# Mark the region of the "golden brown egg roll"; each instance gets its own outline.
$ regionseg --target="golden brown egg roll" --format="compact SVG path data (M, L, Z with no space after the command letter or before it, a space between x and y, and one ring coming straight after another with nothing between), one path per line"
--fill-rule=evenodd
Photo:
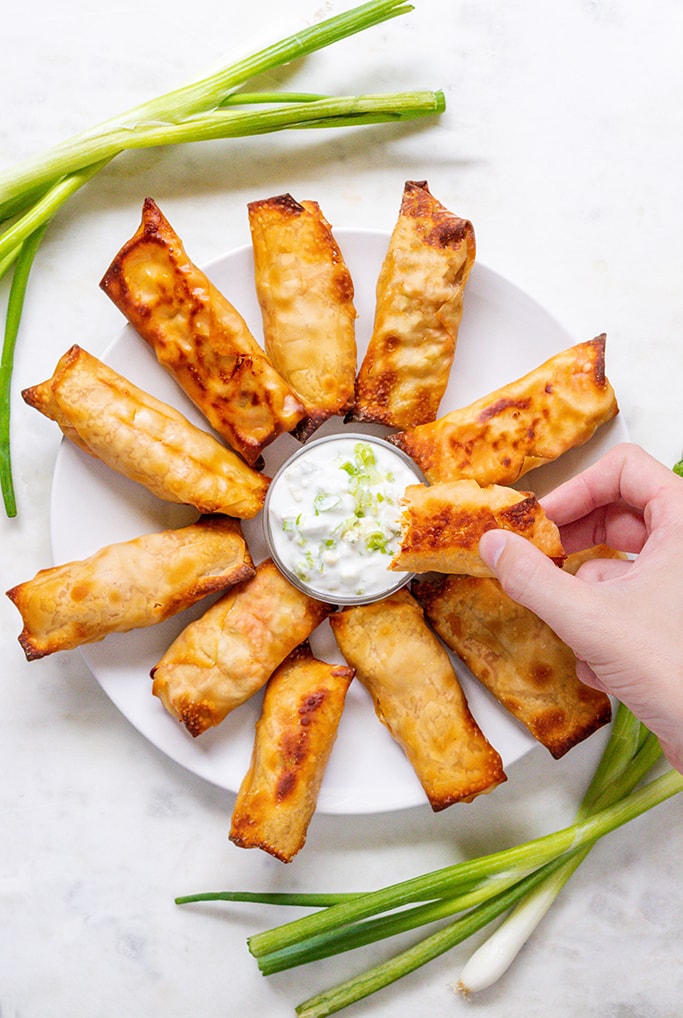
M289 432L304 415L303 406L284 380L278 375L241 315L200 269L191 262L178 236L152 198L144 199L141 225L133 237L121 248L99 284L155 353L160 364L168 370L218 434L251 465L258 463L262 449L283 432Z
M482 485L493 484L510 485L531 469L555 460L563 453L588 441L599 427L617 415L618 407L614 391L605 374L605 335L556 354L531 372L464 407L446 414L435 421L391 436L390 440L414 459L430 483L460 478L472 478Z
M557 759L608 722L611 717L611 704L607 695L580 682L576 674L576 658L568 646L537 616L511 599L495 579L452 575L428 577L413 584L413 591L431 625L448 646L464 661L474 675L513 716ZM574 573L587 554L569 555L564 568ZM618 553L601 547L591 550L591 557L617 557Z
M342 654L372 697L378 717L403 749L417 776L434 811L439 811L456 802L470 801L478 795L489 792L506 779L500 755L490 744L473 718L447 652L425 621L421 607L406 589L402 590L380 601L346 609L330 617L330 624Z
M517 533L533 543L559 566L566 558L557 527L546 515L534 494L498 485L479 486L476 481L466 479L431 485L411 485L405 491L402 504L400 547L389 564L389 569L414 573L438 572L488 576L494 575L478 553L479 538L488 529L504 529Z
M22 615L24 627L18 639L28 660L99 641L109 634L154 625L174 615L208 595L220 592L255 573L238 521L220 516L205 516L195 523L178 529L144 535L132 540L107 546L88 558L41 570L33 579L13 587L7 593Z
M223 446L216 438L196 427L174 408L146 393L89 353L75 345L63 355L50 379L22 392L25 401L58 424L65 436L82 450L99 459L121 474L140 484L165 501L190 505L202 513L219 513L245 519L254 517L262 507L270 479L247 466L237 454Z
M330 605L310 598L287 581L269 558L258 566L254 577L237 586L216 602L199 618L184 629L152 670L153 693L159 697L169 712L183 723L192 736L197 736L209 728L218 724L232 711L264 686L274 671L297 645L305 640L333 609Z
M354 408L348 419L406 429L435 420L448 383L461 321L466 284L475 259L475 235L470 222L453 214L431 195L426 181L409 181L405 184L399 216L392 233L376 286L376 303L373 331L356 380Z
M305 408L306 415L292 432L302 442L331 416L344 414L352 404L356 370L356 356L354 289L352 279L330 225L315 201L297 202L289 193L250 203L248 210L254 258L256 292L262 312L265 349L274 367L295 392Z
M326 663L314 657L308 644L304 643L294 650L272 675L265 690L261 714L256 726L254 744L249 768L240 786L231 820L230 841L243 848L259 848L284 862L289 862L303 847L329 757L335 740L353 670L345 665Z

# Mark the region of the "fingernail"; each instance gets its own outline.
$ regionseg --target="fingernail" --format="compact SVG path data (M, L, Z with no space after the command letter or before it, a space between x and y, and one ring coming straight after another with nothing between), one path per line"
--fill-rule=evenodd
M506 535L503 531L497 530L492 530L484 533L481 538L479 544L479 552L482 559L491 569L495 570L497 563L506 543Z

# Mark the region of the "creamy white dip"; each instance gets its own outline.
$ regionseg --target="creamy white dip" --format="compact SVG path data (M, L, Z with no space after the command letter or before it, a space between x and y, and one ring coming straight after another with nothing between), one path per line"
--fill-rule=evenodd
M399 545L401 500L407 486L420 480L417 470L392 446L371 436L342 434L312 442L294 455L275 476L269 488L266 504L266 523L270 548L275 560L290 578L315 596L338 603L347 603L374 599L404 584L408 574L389 571L388 566Z

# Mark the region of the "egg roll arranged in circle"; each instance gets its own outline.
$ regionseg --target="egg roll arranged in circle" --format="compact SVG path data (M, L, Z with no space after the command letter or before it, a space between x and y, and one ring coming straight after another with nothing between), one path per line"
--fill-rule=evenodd
M148 197L143 204L141 225L133 237L121 248L99 284L154 352L160 364L168 370L217 433L251 465L257 465L262 449L282 433L292 430L306 412L297 397L276 371L249 329L242 315L189 258L182 242L155 202Z
M57 423L67 438L84 451L97 458L119 473L140 484L165 501L190 505L202 513L219 513L245 519L254 517L263 506L270 479L248 466L239 456L208 433L196 427L176 409L145 392L75 344L63 355L50 379L23 391L22 396L27 403Z
M204 516L196 523L177 529L143 535L132 540L106 546L88 558L41 570L34 578L13 587L7 593L22 615L24 627L19 639L28 660L98 641L112 633L150 626L163 621L211 594L218 593L254 574L253 564L242 534L239 521L221 516Z
M426 577L413 585L413 591L427 618L445 644L461 658L473 674L556 760L611 720L611 703L607 695L582 683L576 675L576 659L572 651L537 615L513 601L494 578L458 575ZM588 551L569 554L563 568L573 573L589 558L624 557L611 549L599 546Z
M259 848L284 862L289 862L303 847L327 764L335 741L353 671L346 665L327 663L314 657L308 644L304 642L290 654L271 676L265 689L261 713L257 723L250 765L238 791L231 822L230 840L241 848Z
M489 792L506 780L500 755L488 741L473 717L447 651L426 622L421 607L405 588L378 602L348 608L330 617L330 624L342 654L372 698L377 716L404 751L435 813L459 801L470 801L480 794Z
M333 610L332 606L307 596L286 580L271 560L267 559L258 565L254 577L238 585L217 601L198 619L190 623L175 640L152 670L153 693L160 698L169 713L183 723L191 735L195 737L224 720L228 714L262 688L279 665Z
M434 420L448 383L462 317L465 288L475 260L476 248L472 224L449 211L430 192L426 181L408 181L405 185L398 219L394 227L376 286L376 300L373 330L356 379L354 405L348 420L380 424L394 428L408 429Z
M297 202L289 193L272 198L251 202L248 211L254 259L255 286L262 313L265 350L275 368L295 392L305 408L306 415L293 430L294 436L304 442L329 417L345 414L353 402L357 358L355 332L354 286L339 246L318 204L312 201Z
M617 416L618 406L614 390L605 373L605 334L590 341L578 344L554 355L532 371L466 406L452 411L434 421L390 436L389 440L411 456L431 483L460 478L472 478L480 484L511 485L531 469L553 461L565 452L588 441L597 429Z

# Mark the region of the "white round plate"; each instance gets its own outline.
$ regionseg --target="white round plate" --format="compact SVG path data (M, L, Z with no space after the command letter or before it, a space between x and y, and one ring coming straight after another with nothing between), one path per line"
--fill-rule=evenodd
M111 636L81 649L89 668L115 705L151 743L195 774L233 793L237 790L248 765L261 699L258 695L231 714L223 723L194 740L151 693L150 670L180 631L206 608L206 602L156 626ZM492 270L477 264L471 273L450 383L439 413L462 406L529 371L560 350L590 337L572 337L534 301ZM59 563L86 557L106 545L189 522L197 515L186 508L164 503L63 440L58 452L52 489L51 533L54 562ZM345 711L319 796L318 811L339 814L382 812L425 804L425 796L403 753L377 719L366 691L355 681L349 691ZM135 384L176 407L201 428L207 425L131 326L126 326L106 351L102 359ZM383 232L337 228L336 235L355 283L359 363L366 348L373 320L375 284L390 236ZM492 699L457 659L453 659L474 716L508 767L535 745L533 738ZM205 272L242 314L256 337L262 336L261 317L254 289L251 247L245 245L210 264ZM583 447L572 451L553 464L525 476L523 487L541 494L595 459L614 443L627 437L619 416ZM265 452L265 470L270 476L299 444L288 434L277 439ZM313 650L326 660L341 660L327 622L311 638ZM244 532L256 562L267 555L260 516L244 524ZM344 426L338 419L317 431L316 437ZM386 435L386 429L366 428L367 432Z

